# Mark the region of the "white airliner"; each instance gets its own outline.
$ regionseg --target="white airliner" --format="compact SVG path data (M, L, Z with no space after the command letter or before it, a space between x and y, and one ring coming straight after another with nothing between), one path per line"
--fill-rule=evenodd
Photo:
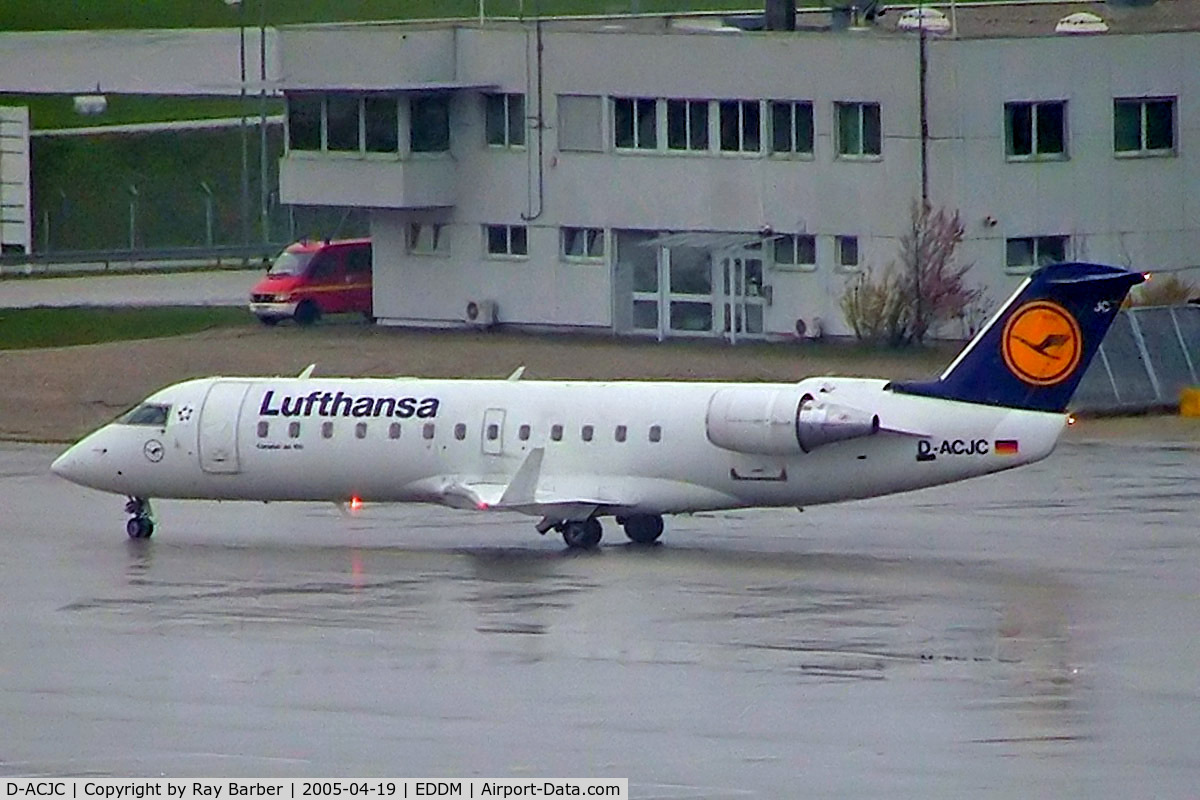
M709 510L810 505L888 494L956 481L1034 462L1050 455L1066 423L1065 406L1138 274L1101 265L1070 263L1044 267L1029 278L937 380L922 382L822 377L777 384L543 381L507 380L449 380L311 377L311 367L297 378L209 377L169 386L73 446L52 464L53 472L78 484L125 495L129 537L148 538L154 529L150 497L269 501L422 502L480 511L511 511L539 517L538 532L560 531L569 547L593 548L601 541L601 517L613 516L633 542L653 543L663 531L663 515Z

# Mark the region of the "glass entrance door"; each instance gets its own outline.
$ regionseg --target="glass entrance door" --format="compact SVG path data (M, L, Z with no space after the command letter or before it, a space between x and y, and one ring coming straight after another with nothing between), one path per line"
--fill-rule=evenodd
M721 303L723 310L723 334L734 344L740 338L761 338L764 333L764 311L765 301L763 289L763 262L759 254L747 249L743 249L735 253L729 253L713 260L719 265L722 294Z

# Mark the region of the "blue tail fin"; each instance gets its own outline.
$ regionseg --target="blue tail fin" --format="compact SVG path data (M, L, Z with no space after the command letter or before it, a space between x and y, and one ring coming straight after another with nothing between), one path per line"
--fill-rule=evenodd
M1114 267L1084 263L1062 263L1045 267L1033 273L936 381L893 383L893 391L967 402L1052 412L1063 412L1131 287L1143 281L1143 275Z

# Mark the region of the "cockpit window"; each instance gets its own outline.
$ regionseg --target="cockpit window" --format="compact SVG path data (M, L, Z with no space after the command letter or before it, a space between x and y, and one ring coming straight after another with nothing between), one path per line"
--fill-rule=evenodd
M120 417L115 421L119 424L159 427L166 427L170 409L170 405L150 404L141 404Z
M272 276L297 275L302 274L312 258L314 253L296 253L285 251L276 258L270 268L268 274Z

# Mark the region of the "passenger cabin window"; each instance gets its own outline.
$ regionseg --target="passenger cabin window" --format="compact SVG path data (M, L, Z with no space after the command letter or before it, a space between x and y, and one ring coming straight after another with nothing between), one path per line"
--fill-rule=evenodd
M554 441L561 441L563 434L563 428L561 424L556 424L551 426L551 439Z
M170 405L148 404L142 404L129 411L117 419L118 424L157 427L165 427L169 416Z
M401 428L400 423L393 422L389 426L388 434L389 438L394 440L400 438Z
M269 434L269 422L265 421L260 421L257 425L257 434L258 438L266 438Z
M426 423L423 427L422 435L425 440L433 440L435 433L435 423Z
M530 438L531 430L529 425L524 424L519 427L518 434L518 438L522 441L526 441Z
M288 436L293 439L298 438L300 434L301 427L299 422L293 421L289 423L288 430Z
M326 421L322 423L321 432L323 438L328 439L332 438L333 432L333 421Z
M591 425L583 425L581 431L581 437L584 442L591 442L594 434L594 427Z
M466 436L466 425L463 423L457 423L454 428L454 437L458 440L464 440Z
M624 425L617 425L614 434L615 441L622 443L626 441L627 437L627 427Z
M355 434L356 438L360 439L364 439L367 434L367 422L358 422L355 427Z
M499 427L497 424L493 423L487 426L486 435L487 440L494 441L499 438Z
M662 430L660 425L654 425L649 428L649 433L648 438L650 442L656 443L661 441L662 437Z

